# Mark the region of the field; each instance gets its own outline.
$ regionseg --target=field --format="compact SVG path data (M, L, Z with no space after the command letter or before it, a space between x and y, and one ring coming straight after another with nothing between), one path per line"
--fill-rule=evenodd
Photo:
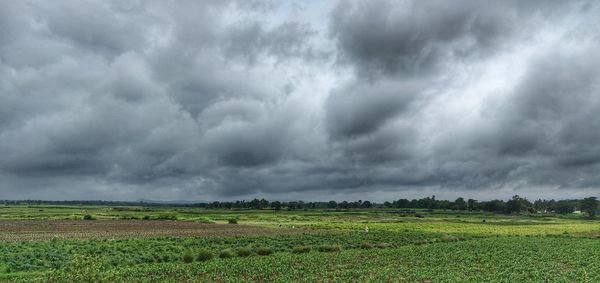
M352 281L395 282L600 282L600 221L586 220L577 215L563 216L534 214L514 216L484 213L423 210L410 211L390 209L322 210L209 210L201 208L174 208L86 206L0 206L0 281L17 282L84 282L88 281L121 282L344 282Z

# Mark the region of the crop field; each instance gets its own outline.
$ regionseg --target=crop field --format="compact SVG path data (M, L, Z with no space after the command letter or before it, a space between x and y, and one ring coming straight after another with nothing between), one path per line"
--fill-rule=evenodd
M299 229L276 229L265 227L242 225L211 224L185 221L169 221L159 220L155 221L127 220L88 221L68 220L48 221L44 220L0 220L0 241L7 242L37 241L59 239L114 239L172 237L227 237L249 235L266 235L299 233Z
M576 216L530 214L512 216L477 212L458 212L438 210L423 210L407 211L386 209L322 210L213 210L200 208L77 206L7 206L0 206L0 281L15 282L349 282L600 282L600 221Z

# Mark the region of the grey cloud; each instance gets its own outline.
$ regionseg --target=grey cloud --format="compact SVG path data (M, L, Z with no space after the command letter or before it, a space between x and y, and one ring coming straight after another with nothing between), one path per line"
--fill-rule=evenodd
M100 54L104 54L111 57L117 56L127 51L138 50L147 44L147 39L141 29L151 29L157 19L147 15L140 15L132 12L146 9L141 2L125 10L125 3L113 2L91 2L65 1L48 7L39 11L38 18L42 25L47 26L47 32L59 40L65 40L84 51Z
M341 88L333 91L326 103L327 124L330 134L334 139L339 138L350 138L371 133L375 131L391 119L403 112L409 110L411 105L421 93L422 87L416 83L409 81L388 81L384 80L373 83L358 81L348 83Z
M302 24L295 22L286 22L267 31L259 21L250 23L244 23L233 29L228 36L225 52L229 56L239 56L251 62L255 62L259 57L267 55L273 57L279 62L282 60L289 60L293 58L302 58L311 59L320 55L315 53L307 43L315 33L308 25Z
M554 52L547 54L531 65L524 80L517 86L513 95L508 97L503 113L511 113L502 120L502 134L519 133L518 140L505 140L499 145L506 150L500 153L535 154L552 157L560 164L571 165L590 165L600 161L600 149L597 144L600 134L600 120L597 114L600 110L600 82L599 77L600 71L594 63L598 60L600 55L595 47L590 47L585 50L574 53Z
M380 201L384 197L409 191L467 195L474 190L490 192L528 192L530 187L580 193L599 188L600 180L596 173L600 169L599 68L594 64L598 59L599 33L595 28L599 5L585 1L538 2L534 1L477 2L467 1L341 1L327 5L310 1L293 4L276 1L155 1L133 2L111 1L59 1L50 5L34 1L0 2L0 198L88 198L127 199L148 198L233 199L260 196L299 197L314 200L332 197L365 195ZM330 18L310 22L297 15L324 15ZM330 13L313 10L332 6Z
M422 75L440 67L449 56L466 56L472 53L480 53L489 48L497 48L503 38L512 32L515 28L514 6L501 2L484 3L477 1L341 1L332 13L331 32L339 47L339 60L356 65L360 75L369 77L380 74L394 74L399 72L411 75Z

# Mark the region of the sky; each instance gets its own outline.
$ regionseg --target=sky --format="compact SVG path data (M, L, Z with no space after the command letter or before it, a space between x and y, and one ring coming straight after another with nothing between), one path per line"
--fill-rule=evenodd
M334 1L186 0L178 1L62 0L54 1L0 1L0 199L95 200L176 200L199 201L251 199L326 201L331 199L385 201L434 195L439 198L507 199L516 194L532 199L600 196L600 1L363 0Z

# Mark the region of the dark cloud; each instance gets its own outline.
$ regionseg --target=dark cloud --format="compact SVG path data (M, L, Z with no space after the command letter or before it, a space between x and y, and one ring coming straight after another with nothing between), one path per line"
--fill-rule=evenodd
M394 74L399 72L409 75L422 75L442 66L450 56L467 56L474 53L481 53L497 47L516 28L515 7L507 3L501 2L484 3L479 1L385 1L341 1L332 12L331 33L339 46L339 61L355 64L361 76L373 77L382 74Z
M329 131L334 138L350 138L371 133L403 111L407 110L411 104L419 94L420 88L409 83L400 83L393 81L386 81L375 84L364 82L354 82L347 85L340 89L334 91L328 98L326 105L327 123Z
M382 200L408 193L415 197L433 193L447 197L484 193L486 197L507 197L515 193L560 197L596 192L600 184L600 119L600 84L598 15L600 8L594 1L538 1L379 1L308 1L300 3L273 1L139 1L59 1L48 4L32 1L4 1L0 6L0 198L99 199L169 198L202 200L251 198L258 196L286 199L356 198Z

